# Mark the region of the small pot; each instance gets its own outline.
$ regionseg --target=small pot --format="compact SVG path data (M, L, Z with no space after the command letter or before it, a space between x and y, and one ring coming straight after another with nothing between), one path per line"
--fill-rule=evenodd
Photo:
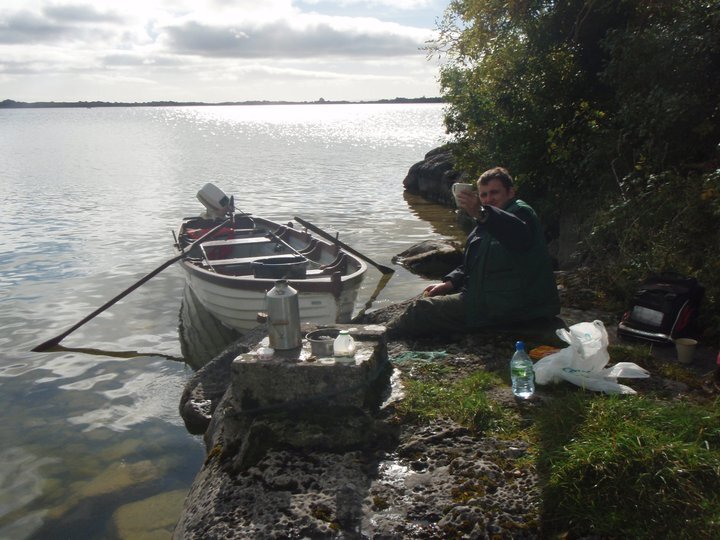
M313 355L318 357L331 356L333 355L333 344L339 333L339 329L326 328L328 329L320 329L307 333L306 338L311 346L311 351Z

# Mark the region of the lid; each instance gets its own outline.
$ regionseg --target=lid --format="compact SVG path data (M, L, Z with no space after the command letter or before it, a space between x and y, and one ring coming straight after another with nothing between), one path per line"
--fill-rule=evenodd
M525 345L523 341L517 341L516 344L516 350L519 351L524 351L525 349Z

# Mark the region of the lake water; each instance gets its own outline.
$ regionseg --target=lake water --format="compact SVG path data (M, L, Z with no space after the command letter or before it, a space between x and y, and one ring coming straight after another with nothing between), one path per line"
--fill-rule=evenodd
M174 265L64 339L60 350L33 354L32 347L64 331L174 255L172 234L182 217L196 215L202 210L195 193L209 181L235 197L238 209L284 222L297 214L328 231L340 233L340 239L381 264L390 265L391 257L420 240L457 235L451 211L404 196L402 181L409 167L444 140L441 105L434 104L392 105L334 105L0 110L0 324L0 409L0 538L169 538L184 498L205 457L201 438L187 433L177 410L183 386L193 372L184 357L193 346L180 336L181 311L187 315L183 276ZM398 267L396 273L380 294L374 308L418 294L426 283ZM358 299L358 310L370 298L381 274L371 266Z

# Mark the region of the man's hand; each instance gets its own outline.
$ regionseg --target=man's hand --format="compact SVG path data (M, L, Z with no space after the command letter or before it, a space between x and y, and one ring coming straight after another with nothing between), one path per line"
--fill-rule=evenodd
M446 281L439 284L434 284L426 287L422 295L426 297L431 297L441 295L445 295L450 293L454 291L454 287L451 281Z

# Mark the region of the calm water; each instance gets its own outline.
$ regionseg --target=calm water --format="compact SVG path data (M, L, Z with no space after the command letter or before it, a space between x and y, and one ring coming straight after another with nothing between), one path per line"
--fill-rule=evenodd
M205 183L211 181L236 198L236 205L245 211L283 221L298 215L331 232L340 231L340 239L386 266L393 255L419 240L454 234L451 211L403 198L402 181L409 167L443 140L442 108L437 105L299 106L0 110L0 208L0 405L4 415L0 428L0 538L80 538L168 538L186 493L205 456L201 438L188 434L177 411L183 386L193 372L183 355L193 348L179 338L180 313L188 314L180 268L170 268L66 338L60 351L32 354L31 347L62 332L174 255L171 235L181 217L195 215L203 208L194 196ZM376 307L414 295L424 287L423 281L400 269L380 295ZM381 274L371 268L358 301L358 310L368 300ZM210 338L203 326L192 335Z

